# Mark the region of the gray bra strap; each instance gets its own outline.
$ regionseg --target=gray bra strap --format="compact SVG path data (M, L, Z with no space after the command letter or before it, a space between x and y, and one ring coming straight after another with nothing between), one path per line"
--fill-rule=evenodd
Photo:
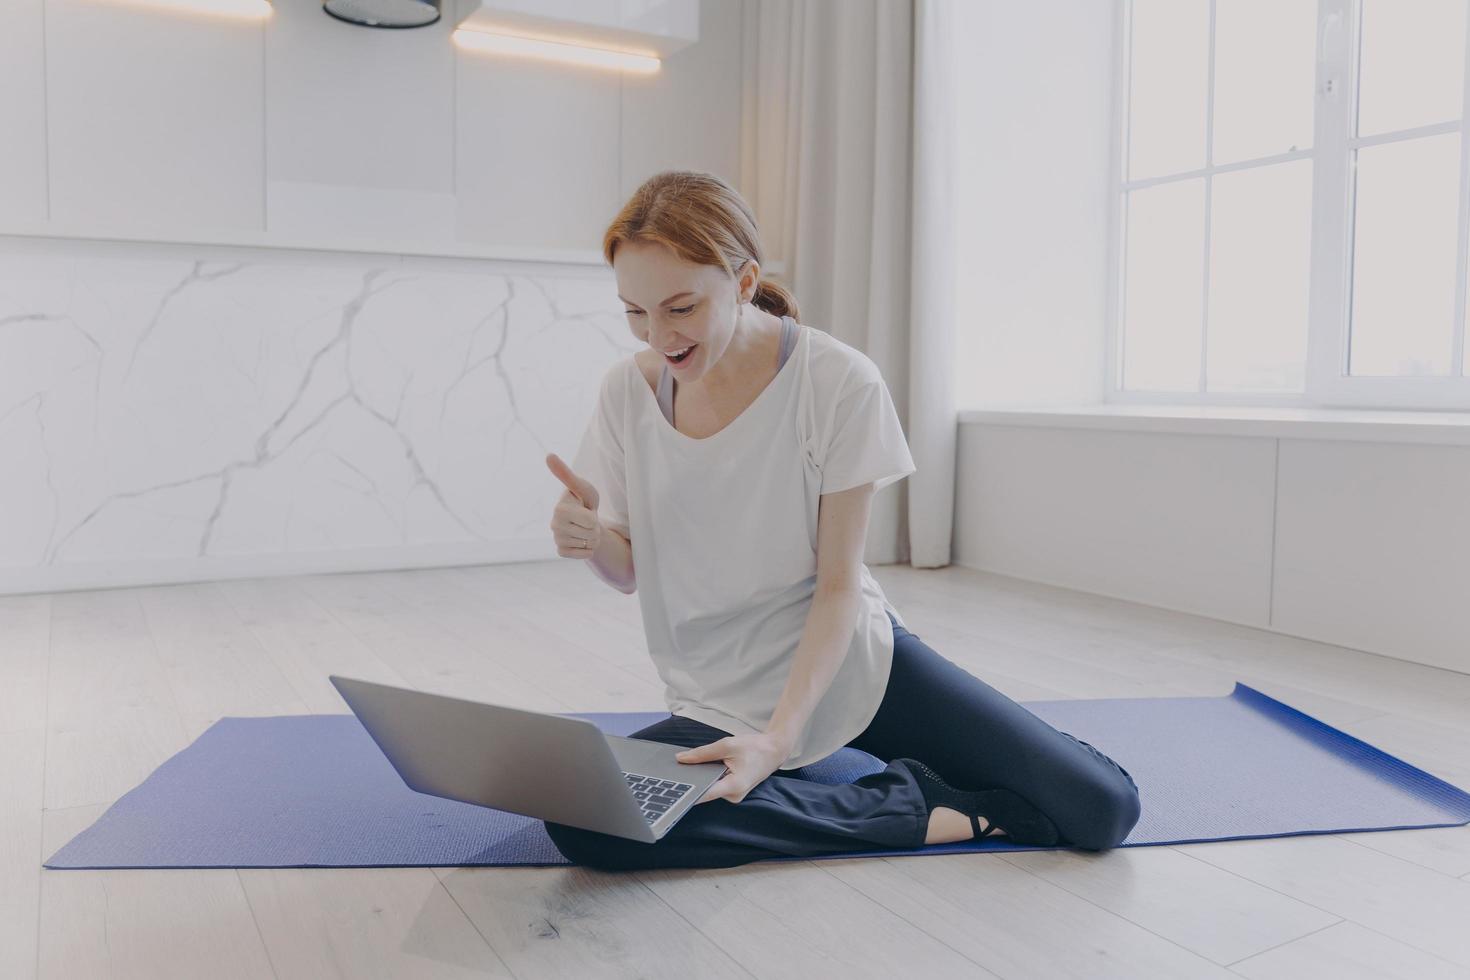
M672 425L674 414L673 408L675 382L668 364L664 364L660 376L656 394L662 412ZM778 372L785 363L794 347L797 333L797 322L789 316L783 316L783 325L778 362Z
M796 321L789 316L783 316L783 329L778 360L778 372L784 364L794 346L796 337Z
M670 369L666 363L662 368L657 389L657 399L663 414L672 424L673 412L673 381Z

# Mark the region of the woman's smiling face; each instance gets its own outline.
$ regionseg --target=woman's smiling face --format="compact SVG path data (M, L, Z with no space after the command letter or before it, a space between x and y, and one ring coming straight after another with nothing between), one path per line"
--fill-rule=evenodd
M729 346L737 324L737 285L717 266L690 263L660 243L624 242L618 248L614 265L618 294L623 301L633 335L660 353L682 384L706 374ZM668 355L686 348L691 348L678 362ZM748 262L745 278L750 278Z

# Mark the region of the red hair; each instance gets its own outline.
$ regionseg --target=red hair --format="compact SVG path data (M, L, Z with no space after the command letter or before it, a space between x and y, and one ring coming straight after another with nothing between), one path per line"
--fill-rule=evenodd
M749 259L764 265L754 214L741 195L717 175L696 171L662 171L640 185L607 228L603 242L603 254L610 267L622 242L661 243L688 262L723 267L733 280ZM778 316L788 315L799 320L797 302L790 291L762 274L752 303L758 308Z

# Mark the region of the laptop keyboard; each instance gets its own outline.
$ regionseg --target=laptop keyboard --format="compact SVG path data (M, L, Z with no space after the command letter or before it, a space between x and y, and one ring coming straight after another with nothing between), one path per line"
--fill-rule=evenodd
M624 771L625 780L641 808L646 820L651 823L657 820L687 793L692 789L692 784L678 782Z

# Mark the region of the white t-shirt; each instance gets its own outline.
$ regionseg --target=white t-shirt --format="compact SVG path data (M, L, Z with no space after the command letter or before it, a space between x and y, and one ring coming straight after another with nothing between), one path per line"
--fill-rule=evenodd
M660 410L656 396L631 355L612 365L602 380L598 404L570 467L598 490L600 520L629 537L645 631L653 661L664 683L667 710L736 734L765 732L786 685L816 587L818 496L871 482L879 490L916 471L886 383L867 355L816 328L801 326L795 348L767 387L727 427L701 440L677 431ZM886 613L905 625L864 563L861 568L861 607L847 655L782 769L794 769L827 756L864 731L882 702L892 661L894 631Z

